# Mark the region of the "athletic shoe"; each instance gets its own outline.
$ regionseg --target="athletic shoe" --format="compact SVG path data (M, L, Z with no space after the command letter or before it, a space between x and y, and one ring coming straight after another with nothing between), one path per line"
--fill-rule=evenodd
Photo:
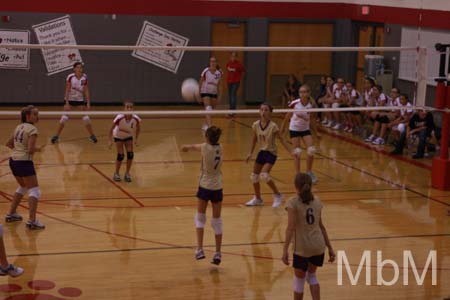
M203 249L197 249L195 253L195 258L196 260L200 260L205 258L205 255Z
M14 214L7 214L5 217L5 221L8 223L19 221L22 221L23 220L22 216L17 213L12 213Z
M24 271L24 269L19 267L14 266L13 264L9 264L7 268L5 270L4 268L0 266L0 276L4 276L8 275L12 277L17 277L21 275Z
M318 182L318 180L314 173L311 171L307 172L307 173L310 177L312 181L313 184L317 184Z
M132 182L131 176L129 174L125 174L124 176L124 180L127 182Z
M369 142L369 143L373 142L376 137L372 134L367 138L366 137L365 142Z
M383 139L379 137L373 141L372 144L377 145L384 145L385 143L384 139Z
M328 121L325 117L321 123L323 125L327 124L328 122Z
M251 200L246 203L246 206L260 206L264 205L263 202L263 200L255 197L254 196Z
M283 196L280 192L280 194L274 194L274 200L272 206L273 208L277 208L278 207L282 204L283 200Z
M51 143L54 144L59 141L59 136L56 135L51 138Z
M29 220L26 224L26 227L31 230L40 230L45 229L45 225L41 223L37 220L33 221L35 222Z
M219 265L221 262L221 253L219 252L215 252L214 257L213 255L213 260L211 262L212 264Z
M114 181L119 182L121 181L120 175L118 173L114 173L113 178Z
M346 125L343 130L345 132L346 132L351 128L347 125Z
M349 133L352 133L353 132L353 128L352 127L348 127L350 128L346 131Z
M94 134L90 136L89 139L92 143L97 143L98 141L95 135Z
M333 127L333 123L334 122L330 121L323 126L328 128Z
M341 126L339 123L335 123L337 124L331 128L334 130L339 130Z

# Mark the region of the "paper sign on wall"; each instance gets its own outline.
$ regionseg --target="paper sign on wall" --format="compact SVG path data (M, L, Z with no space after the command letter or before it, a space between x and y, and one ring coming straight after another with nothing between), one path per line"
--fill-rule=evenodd
M0 68L9 69L30 69L30 49L6 48L0 48ZM30 32L27 30L16 30L0 29L0 44L30 44Z
M180 35L165 29L149 22L145 21L140 34L136 46L187 46L189 39ZM132 56L177 74L177 71L184 53L184 51L178 50L160 50L156 51L150 50L134 50Z
M77 44L75 38L70 20L70 16L65 16L60 18L52 20L39 24L33 26L33 29L36 34L37 38L39 44L75 45ZM47 75L55 74L72 68L75 62L82 62L82 58L78 49L42 49L42 53L48 74Z

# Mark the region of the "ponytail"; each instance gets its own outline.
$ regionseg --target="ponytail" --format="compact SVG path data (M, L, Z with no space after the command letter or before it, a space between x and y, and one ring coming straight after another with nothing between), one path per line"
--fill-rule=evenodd
M296 188L298 192L299 199L305 204L309 205L314 199L314 197L311 190L312 185L312 181L310 176L308 174L304 173L298 173L295 178L295 182L294 183Z

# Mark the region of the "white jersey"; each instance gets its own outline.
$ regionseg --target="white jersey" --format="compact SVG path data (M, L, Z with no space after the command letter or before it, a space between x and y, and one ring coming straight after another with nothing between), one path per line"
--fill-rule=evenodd
M291 131L295 131L300 132L310 130L310 117L309 113L304 111L299 111L301 112L294 112L290 120L289 129ZM303 104L300 99L296 99L290 103L289 108L297 110L313 108L310 102L307 103L309 104L303 105ZM304 119L302 118L306 118L306 120Z
M68 75L66 82L70 83L71 87L69 92L69 96L68 101L80 101L80 102L84 101L84 92L85 88L88 84L87 75L83 73L79 79L76 77L75 73L72 73Z
M222 189L222 174L221 170L222 158L222 146L218 144L216 145L212 145L204 142L201 146L202 160L200 172L199 186L206 189L213 190L218 190Z
M343 95L341 94L346 93L347 89L345 86L341 89L340 90L337 86L334 90L333 88L334 92L334 96L337 100L338 99Z
M365 104L368 106L372 106L370 105L371 103L371 97L373 92L373 88L372 87L369 91L365 90L364 93L364 98Z
M375 106L386 106L387 104L387 98L384 93L380 93L380 95L376 98L374 99L375 103L374 102Z
M396 106L402 107L402 109L400 109L400 114L403 118L407 113L413 113L412 105L408 101L406 105L401 104L401 103L398 97L397 99L396 104Z
M137 125L141 122L141 120L137 115L133 114L130 119L127 120L126 116L124 114L120 114L115 117L114 122L115 126L113 130L113 134L114 138L123 139L125 139L133 136L134 129L135 129Z
M363 99L360 93L355 89L354 89L348 94L349 100L349 102L352 103L353 106L362 106L363 104Z
M211 94L216 95L218 94L218 85L220 80L222 76L222 72L219 70L217 70L213 73L209 68L205 68L201 74L202 82L200 92L203 93Z

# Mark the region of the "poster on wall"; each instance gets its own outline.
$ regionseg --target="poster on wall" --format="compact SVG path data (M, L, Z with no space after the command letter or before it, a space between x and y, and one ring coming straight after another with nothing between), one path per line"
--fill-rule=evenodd
M40 24L35 25L32 27L36 35L39 44L47 45L46 44L68 45L66 44L77 45L75 38L69 15L60 18L51 20ZM67 70L72 69L73 64L76 62L82 62L82 58L78 49L42 49L42 53L47 70L47 75L52 75Z
M136 46L187 46L189 39L180 35L158 26L147 21L145 21L140 34ZM177 74L178 68L184 54L184 51L178 50L166 50L162 51L144 50L133 50L132 56Z
M30 69L30 49L8 48L0 48L0 68L7 69ZM30 44L30 32L27 30L16 30L0 29L0 44Z

